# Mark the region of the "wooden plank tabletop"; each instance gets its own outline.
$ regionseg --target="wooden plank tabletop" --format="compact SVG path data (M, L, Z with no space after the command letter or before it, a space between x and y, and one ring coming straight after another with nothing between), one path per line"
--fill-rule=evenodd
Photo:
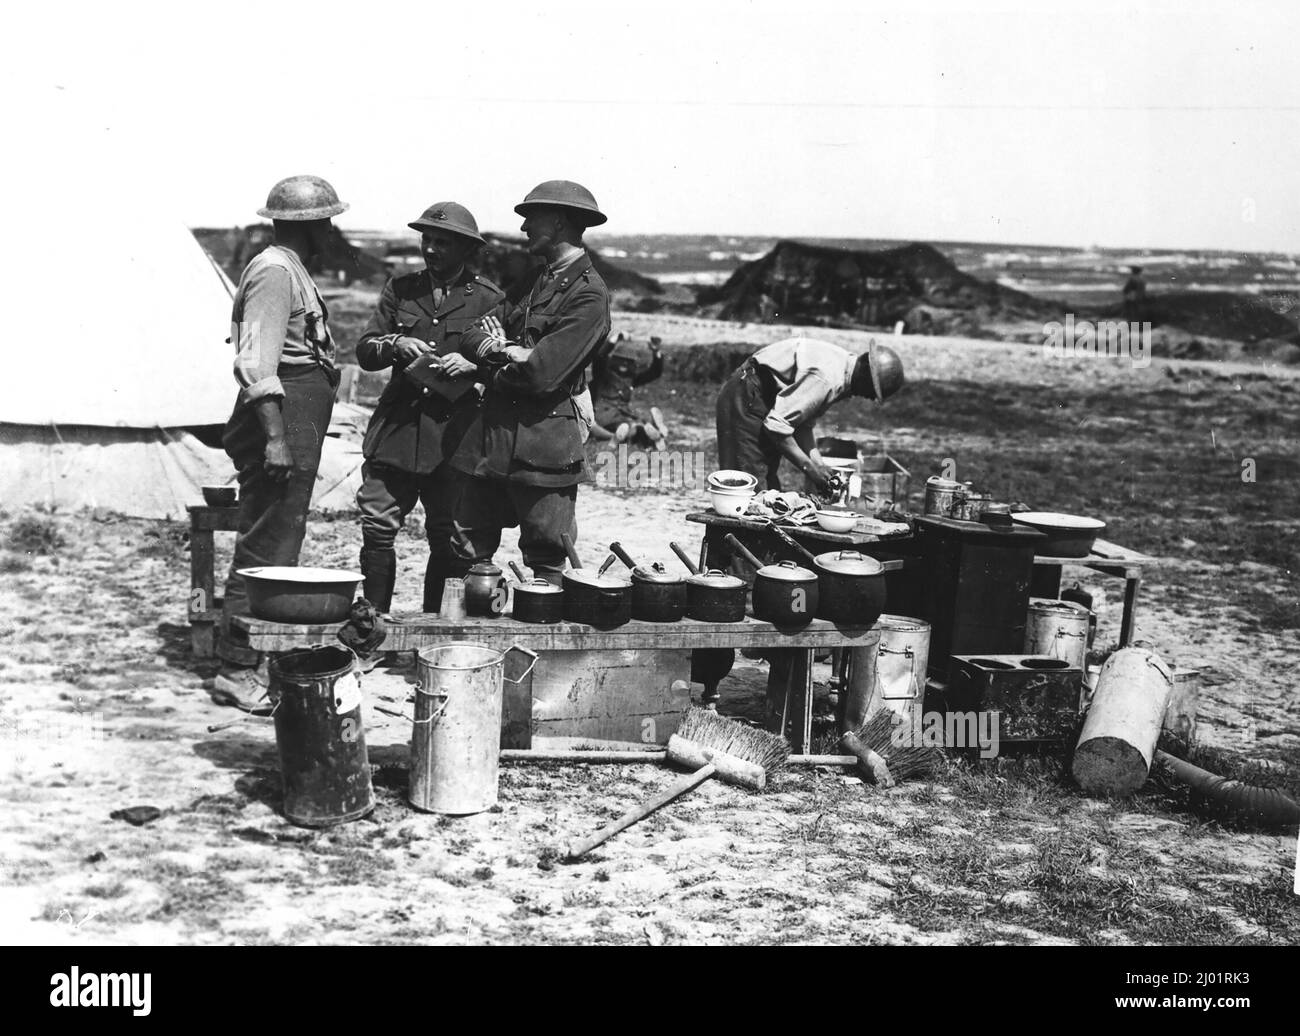
M805 538L816 541L845 546L868 543L905 541L911 537L910 531L881 535L863 532L837 533L827 532L815 524L801 526L781 523L780 528L797 539ZM693 512L686 515L687 521L732 531L760 532L766 529L770 522L722 515L711 512Z
M1095 541L1091 554L1085 557L1065 558L1042 556L1035 556L1035 564L1054 565L1064 565L1071 564L1092 567L1112 566L1117 567L1140 567L1156 562L1155 558L1100 538Z
M434 615L418 613L386 617L387 637L381 648L386 651L414 650L461 639L503 649L516 644L537 651L729 648L851 648L872 646L880 635L869 627L838 626L825 620L814 619L803 631L786 631L748 616L740 623L708 623L687 619L674 623L656 623L634 620L613 630L602 631L581 623L533 624L518 622L509 617L444 620ZM248 633L250 647L265 651L284 651L321 643L334 643L341 623L314 625L281 624L248 617L237 617L234 624Z

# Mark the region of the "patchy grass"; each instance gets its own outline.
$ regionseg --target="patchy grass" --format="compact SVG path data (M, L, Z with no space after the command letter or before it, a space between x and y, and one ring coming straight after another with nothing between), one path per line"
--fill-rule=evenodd
M23 554L45 556L58 554L67 544L67 539L58 520L49 515L31 513L18 516L9 527L5 543L9 549Z
M6 552L0 556L0 575L14 575L30 571L33 567L30 558L20 553Z
M190 531L183 523L162 521L155 523L145 530L138 549L138 554L142 557L171 561L188 556Z

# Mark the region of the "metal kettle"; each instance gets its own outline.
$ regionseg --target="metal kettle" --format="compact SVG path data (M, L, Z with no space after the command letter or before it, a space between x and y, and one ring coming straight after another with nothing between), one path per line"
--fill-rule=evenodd
M502 569L489 562L480 562L472 565L464 579L466 611L469 615L491 617L498 617L506 610L508 597L508 586Z

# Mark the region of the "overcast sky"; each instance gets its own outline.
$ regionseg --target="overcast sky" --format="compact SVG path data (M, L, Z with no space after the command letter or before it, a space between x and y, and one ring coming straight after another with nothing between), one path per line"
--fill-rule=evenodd
M608 233L661 232L857 237L1300 252L1300 91L1293 53L1300 23L1297 3L1108 2L988 4L760 0L497 2L247 2L46 4L32 10L8 9L3 73L7 105L25 105L58 86L89 113L141 178L160 185L158 197L191 226L253 221L270 185L286 174L311 171L329 178L352 208L338 222L350 228L399 228L434 200L455 199L471 207L484 230L516 230L513 206L538 180L569 177L589 186L609 216Z

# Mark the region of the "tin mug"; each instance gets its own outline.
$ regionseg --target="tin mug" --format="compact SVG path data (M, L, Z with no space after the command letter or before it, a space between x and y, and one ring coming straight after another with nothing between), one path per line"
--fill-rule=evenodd
M960 483L938 476L932 476L926 481L925 504L925 514L929 516L950 518L954 517L954 510L957 503L959 493L963 488Z

